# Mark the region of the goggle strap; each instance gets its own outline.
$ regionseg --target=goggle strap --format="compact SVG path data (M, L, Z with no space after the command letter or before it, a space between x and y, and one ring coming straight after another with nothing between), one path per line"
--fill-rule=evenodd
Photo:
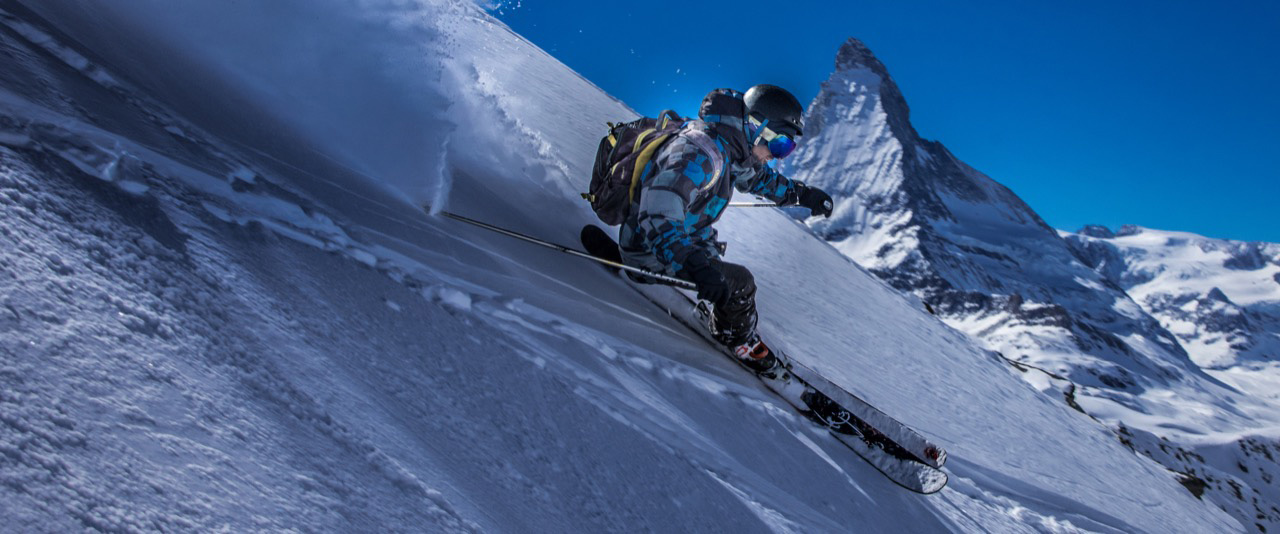
M749 144L754 145L763 140L765 145L769 148L774 157L781 159L790 154L795 149L795 141L791 136L775 132L767 127L769 119L761 121L749 115L747 124L754 127L755 132L750 140ZM775 141L780 139L784 140L778 143L778 148L784 151L781 155L775 148ZM781 145L789 145L789 149L782 149Z
M760 138L765 127L768 122L768 118L762 122L760 121L750 114L749 113L744 124L751 126L754 130L753 134L749 132L749 145L754 145Z

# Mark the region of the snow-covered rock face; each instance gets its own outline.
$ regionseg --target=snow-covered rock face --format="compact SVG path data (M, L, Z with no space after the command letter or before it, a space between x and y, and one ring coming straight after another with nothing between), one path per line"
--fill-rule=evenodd
M1211 497L1243 518L1262 517L1257 524L1280 525L1280 511L1248 501L1277 493L1271 476L1225 483L1238 468L1276 472L1277 464L1266 455L1239 459L1204 453L1205 442L1233 444L1244 434L1275 425L1275 395L1258 393L1276 383L1272 375L1230 378L1204 369L1275 360L1280 289L1276 246L1212 241L1125 226L1116 232L1094 225L1064 239L1011 191L957 159L942 144L920 138L911 125L907 103L883 64L860 42L851 38L838 52L836 68L807 112L810 134L783 169L791 176L826 189L837 201L831 219L810 219L809 225L836 248L900 290L914 294L946 322L1009 359L1043 369L1027 372L1029 382L1136 436L1125 441L1176 470L1202 474ZM1273 443L1275 438L1263 437L1247 443Z
M1173 338L1107 280L1076 259L1068 245L1036 213L1009 190L955 158L942 144L921 139L909 124L907 103L883 66L862 43L851 39L839 52L836 69L808 112L813 132L788 164L791 176L825 188L838 200L834 217L812 223L815 230L846 254L902 290L915 293L954 325L985 340L989 347L1008 357L1050 368L1080 384L1135 393L1197 374ZM1059 355L1072 353L1070 364Z
M1280 245L1212 239L1192 234L1128 227L1124 235L1101 233L1088 228L1066 237L1082 258L1110 281L1121 287L1176 337L1199 366L1221 371L1245 364L1262 364L1280 361L1280 282Z

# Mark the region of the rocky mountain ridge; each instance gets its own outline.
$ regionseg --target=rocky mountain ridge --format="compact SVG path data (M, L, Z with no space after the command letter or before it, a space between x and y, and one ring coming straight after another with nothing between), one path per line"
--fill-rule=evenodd
M861 41L850 39L837 54L835 69L808 110L809 136L782 169L789 175L827 189L838 202L832 218L809 220L811 228L836 248L902 292L916 296L949 325L969 335L1025 372L1028 382L1112 427L1125 443L1176 471L1197 496L1205 495L1259 530L1280 528L1280 511L1270 505L1280 496L1272 474L1280 471L1271 450L1280 451L1274 432L1276 397L1263 393L1280 378L1280 369L1272 367L1243 377L1218 372L1235 365L1274 363L1277 298L1258 296L1257 284L1280 277L1274 246L1211 241L1183 236L1163 241L1160 255L1136 239L1154 232L1129 226L1117 232L1094 226L1072 235L1055 231L1010 190L960 160L939 142L921 138L911 125L906 100L884 66ZM1220 269L1173 268L1140 260L1154 256L1170 260L1178 258L1178 245L1216 256ZM1228 287L1198 284L1172 291L1165 280L1243 272L1252 274ZM1232 293L1244 284L1252 288L1250 307L1239 305Z

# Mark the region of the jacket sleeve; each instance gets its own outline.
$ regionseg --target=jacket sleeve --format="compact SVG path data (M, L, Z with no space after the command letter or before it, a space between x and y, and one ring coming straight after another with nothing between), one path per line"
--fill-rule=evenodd
M787 177L768 166L763 164L752 164L744 170L740 171L735 184L736 189L741 192L756 195L771 200L780 205L794 204L798 197L798 182Z
M711 156L683 137L677 137L660 150L651 164L656 166L657 172L643 183L638 215L638 231L644 233L653 247L656 258L674 272L681 270L689 255L698 250L708 250L707 239L714 239L714 230L694 231L697 215L688 213L688 206L699 190L711 186L711 181L719 179L715 174L715 166Z

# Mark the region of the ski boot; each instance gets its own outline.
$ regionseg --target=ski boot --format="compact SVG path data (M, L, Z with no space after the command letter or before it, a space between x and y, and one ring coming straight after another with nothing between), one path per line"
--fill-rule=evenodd
M779 361L771 349L761 341L759 335L753 334L748 341L733 347L734 354L741 363L756 373L761 375L772 376L779 366Z
M733 354L742 364L756 373L772 379L782 368L778 359L770 348L762 342L758 334L753 332L744 341L736 332L720 329L717 325L709 303L705 301L699 301L696 307L697 314L702 317L713 339L730 350Z

